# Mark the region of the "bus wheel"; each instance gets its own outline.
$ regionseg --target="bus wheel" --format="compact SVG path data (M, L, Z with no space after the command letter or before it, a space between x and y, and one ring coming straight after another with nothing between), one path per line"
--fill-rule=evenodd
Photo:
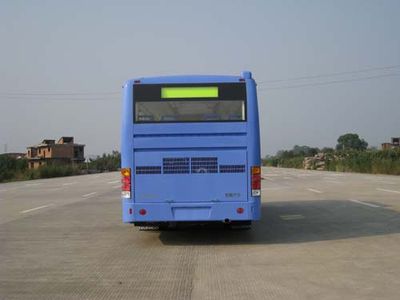
M164 223L160 223L158 224L158 228L161 232L162 231L168 230L169 226L169 222L162 222Z
M230 225L230 229L235 230L250 230L252 225L252 222L250 221L233 221L228 225Z

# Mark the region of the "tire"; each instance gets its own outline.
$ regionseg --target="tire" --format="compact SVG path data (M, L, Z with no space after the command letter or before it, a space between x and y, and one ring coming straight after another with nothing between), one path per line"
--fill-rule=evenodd
M165 231L169 229L169 224L170 226L169 222L164 222L159 224L158 225L158 229L161 231Z
M233 221L229 224L230 229L235 230L250 230L252 226L252 221Z

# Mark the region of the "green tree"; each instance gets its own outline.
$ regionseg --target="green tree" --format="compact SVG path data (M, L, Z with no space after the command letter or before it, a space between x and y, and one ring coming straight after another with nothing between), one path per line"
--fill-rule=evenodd
M95 170L103 172L104 171L115 171L119 168L120 168L121 161L121 157L119 152L117 151L112 151L112 153L110 154L105 154L105 152L102 156L95 158L97 159L90 159L89 166L89 168Z
M321 152L326 153L334 153L335 151L336 150L330 147L325 147L321 149Z
M293 152L294 156L313 156L316 154L320 151L319 149L315 147L311 147L304 145L303 146L295 145L291 151Z
M0 182L7 180L8 180L14 177L16 165L16 159L12 158L7 155L3 154L4 155L0 155Z
M350 133L346 133L348 134L341 135L338 139L337 141L338 143L336 147L337 150L363 150L367 149L368 145L368 144L365 140L360 138L358 134Z
M24 173L28 166L27 161L26 159L16 159L6 154L1 154L0 157L0 182L5 181L12 180L16 178L20 175Z

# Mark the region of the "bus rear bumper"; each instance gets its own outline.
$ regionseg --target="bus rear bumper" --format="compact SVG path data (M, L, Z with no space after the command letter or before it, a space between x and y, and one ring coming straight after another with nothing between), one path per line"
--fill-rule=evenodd
M256 220L260 220L260 201L238 202L209 202L187 203L135 203L127 199L122 199L123 222L127 223L140 222L171 222L190 221L194 222L209 221L235 221Z

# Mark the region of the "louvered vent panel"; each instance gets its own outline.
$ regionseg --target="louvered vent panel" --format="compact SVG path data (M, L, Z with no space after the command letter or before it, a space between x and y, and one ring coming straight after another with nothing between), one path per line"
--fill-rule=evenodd
M245 165L220 165L220 173L241 173L245 172Z
M161 174L161 167L159 166L137 166L136 169L136 174L142 174L140 175L147 174Z
M186 174L190 173L189 160L189 158L164 158L163 161L163 173L166 174Z
M218 161L217 157L192 157L191 160L191 172L196 174L207 173L217 173L218 171Z

